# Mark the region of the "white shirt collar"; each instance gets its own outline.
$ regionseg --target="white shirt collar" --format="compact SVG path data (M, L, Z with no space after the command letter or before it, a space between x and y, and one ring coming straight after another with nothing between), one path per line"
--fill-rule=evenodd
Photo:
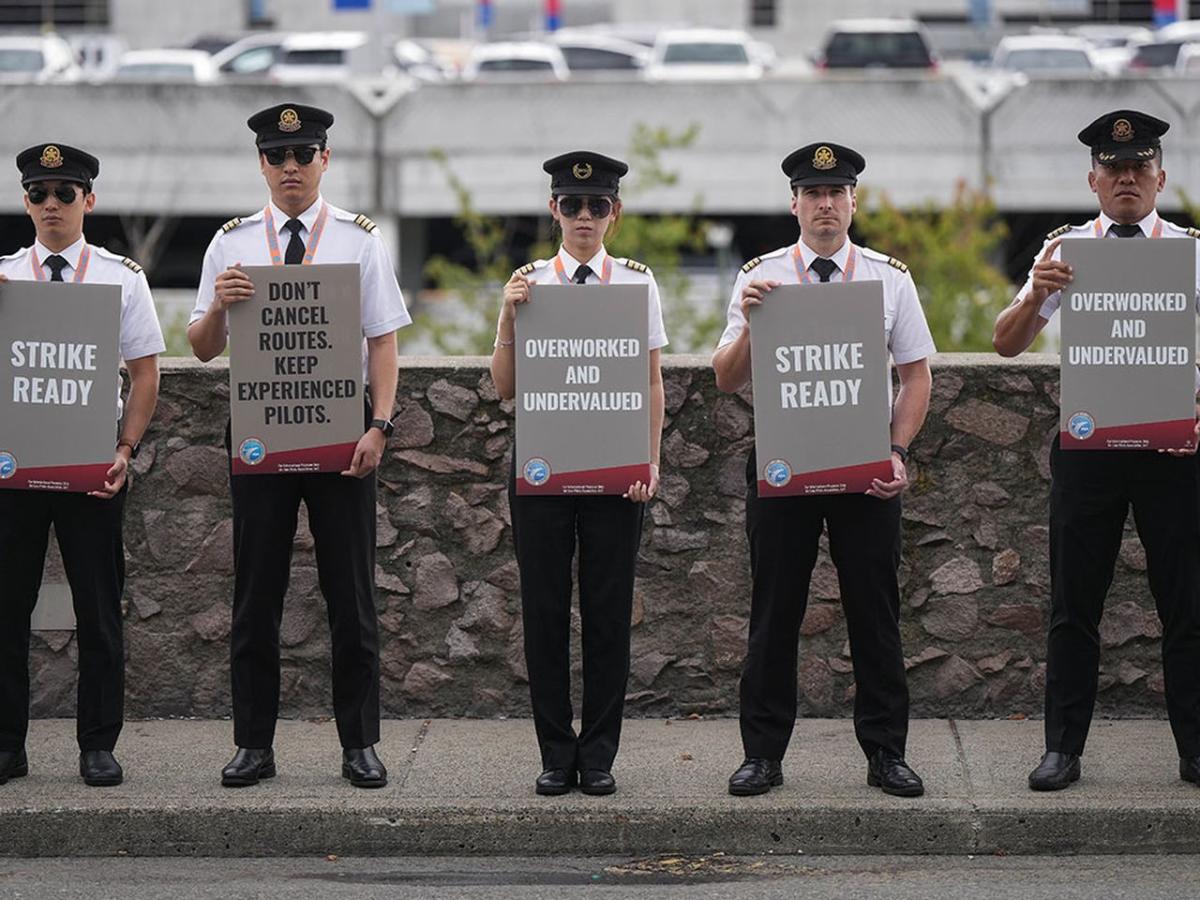
M570 281L574 279L575 273L581 264L567 251L564 246L560 246L558 256L562 263L564 271ZM592 272L598 277L602 275L604 262L607 257L607 252L602 244L599 251L586 263Z
M59 255L68 261L68 268L63 271L73 271L77 269L80 256L86 243L85 238L81 236L77 241L57 254L49 249L39 240L35 240L34 247L39 261L45 268L45 260L52 255Z
M1152 210L1149 214L1137 223L1142 231L1144 236L1150 237L1158 220L1158 215L1156 210ZM1098 218L1101 224L1103 235L1107 236L1108 232L1112 225L1116 224L1114 220L1109 217L1105 213L1101 212Z
M838 267L839 271L844 273L848 259L851 241L847 238L837 252L830 258ZM797 241L805 271L809 268L814 260L818 258L818 254L804 242L802 238Z
M319 193L314 203L297 217L304 226L303 234L311 233L314 224L324 201ZM290 217L275 205L271 200L269 204L277 233L282 234Z

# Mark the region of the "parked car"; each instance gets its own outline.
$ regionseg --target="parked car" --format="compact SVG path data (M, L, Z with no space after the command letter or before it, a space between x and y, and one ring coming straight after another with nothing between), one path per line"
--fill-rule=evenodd
M452 67L443 65L433 53L422 44L410 39L402 39L392 46L391 68L395 71L402 72L421 82L436 83L445 81L453 77L454 71Z
M0 83L37 83L75 81L80 77L80 70L70 46L64 39L55 35L36 36L0 36Z
M1092 46L1084 38L1065 35L1022 35L1006 37L999 42L993 56L993 66L997 69L1034 75L1059 74L1074 74L1083 75L1100 74L1100 70L1094 58Z
M366 32L332 32L295 33L286 37L280 47L277 59L268 74L272 81L285 84L306 83L325 83L344 80L354 75L377 75L383 67L383 59L377 67L372 64L371 51Z
M183 49L153 49L129 51L122 55L117 69L113 75L114 81L152 81L156 82L171 81L197 83L209 83L215 80L215 72L210 55L204 51Z
M268 78L269 71L279 60L284 42L288 35L284 33L260 33L246 36L212 55L212 61L220 79L227 81L254 80L264 80Z
M827 30L815 63L819 69L872 68L937 69L937 60L930 48L931 43L923 27L913 19L850 19L832 22Z
M479 45L473 48L462 74L463 79L468 81L521 80L564 81L569 78L569 70L563 54L557 47L537 42L499 42Z
M645 71L647 81L713 81L752 80L762 78L764 71L759 52L754 43L745 32L734 30L704 29L671 29L659 33Z
M1181 46L1177 58L1175 72L1181 76L1194 77L1200 76L1200 42L1190 42Z
M572 29L564 29L551 36L550 42L560 50L573 76L582 73L617 73L621 72L640 73L649 60L650 52L648 48L640 44L618 38Z
M1177 40L1157 40L1137 45L1129 62L1127 70L1137 72L1148 72L1158 69L1175 69L1180 49L1187 41L1181 38Z

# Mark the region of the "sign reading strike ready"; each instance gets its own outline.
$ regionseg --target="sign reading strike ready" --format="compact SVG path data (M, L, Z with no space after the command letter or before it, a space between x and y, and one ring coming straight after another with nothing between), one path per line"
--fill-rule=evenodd
M608 285L594 286L532 285L529 303L518 307L516 326L516 485L518 494L623 494L635 481L650 481L648 313L649 295L646 285Z
M882 283L877 281L779 286L751 311L751 350L759 497L863 492L875 478L891 481L890 440L890 376L885 338Z
M103 489L106 471L113 465L118 404L121 291L117 285L9 281L0 285L0 330L4 345L3 384L0 393L0 487L78 492Z
M1195 248L1192 239L1137 239L1067 240L1061 246L1063 261L1074 267L1074 278L1061 297L1061 354L1060 443L1063 450L1191 448L1195 446Z
M364 415L359 265L353 264L292 266L252 266L244 269L255 285L253 299L231 305L229 314L231 430L234 474L264 474L334 472L348 469L357 443L363 432Z

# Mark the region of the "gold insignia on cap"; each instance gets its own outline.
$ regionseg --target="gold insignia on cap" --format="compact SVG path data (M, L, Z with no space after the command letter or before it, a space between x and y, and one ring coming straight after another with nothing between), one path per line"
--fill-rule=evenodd
M827 146L822 145L815 151L812 162L813 168L824 171L834 168L837 164L837 160L831 148Z
M298 131L301 127L301 122L298 113L293 108L286 108L281 112L278 127L280 131L291 133Z
M593 167L588 163L584 162L582 163L577 163L572 167L572 172L576 179L581 180L585 180L591 177L593 173Z
M1096 154L1098 160L1102 162L1112 161L1116 159L1116 153L1110 153L1100 152Z
M47 145L43 150L40 159L40 165L45 168L55 169L61 167L64 161L61 151L57 146L51 145Z
M1136 156L1143 158L1148 158L1154 156L1157 151L1152 147L1146 148L1136 151Z
M1113 123L1112 134L1113 141L1124 142L1132 140L1134 136L1134 132L1132 124L1126 119L1122 118L1117 120Z

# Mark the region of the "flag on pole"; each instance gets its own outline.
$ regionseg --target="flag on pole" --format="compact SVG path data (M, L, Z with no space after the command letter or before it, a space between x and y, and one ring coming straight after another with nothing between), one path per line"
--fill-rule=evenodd
M545 5L545 28L547 32L553 32L558 30L561 25L561 0L546 0Z

